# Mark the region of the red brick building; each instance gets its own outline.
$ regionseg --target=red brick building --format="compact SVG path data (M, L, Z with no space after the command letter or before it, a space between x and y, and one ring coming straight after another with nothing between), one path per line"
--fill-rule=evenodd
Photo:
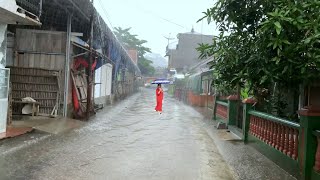
M127 50L128 54L134 63L137 65L138 61L138 51L135 49L129 49Z

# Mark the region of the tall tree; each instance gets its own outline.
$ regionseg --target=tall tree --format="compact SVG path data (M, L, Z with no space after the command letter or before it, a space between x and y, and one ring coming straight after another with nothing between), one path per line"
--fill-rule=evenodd
M138 52L138 65L143 75L147 75L151 76L155 73L155 69L154 68L151 64L152 64L152 61L146 59L144 56L146 53L151 52L151 49L147 47L144 46L145 43L147 43L147 41L138 39L138 35L132 34L130 32L131 28L126 28L124 29L120 27L116 27L114 33L118 39L123 45L125 48L130 49L136 49Z
M209 56L214 56L215 60L212 65L218 78L216 86L222 86L220 90L229 89L235 89L237 85L249 84L255 95L259 95L263 94L264 90L269 91L271 85L278 88L282 87L293 91L297 90L299 85L320 77L320 13L319 9L320 5L319 1L311 0L300 1L292 0L279 0L275 1L255 0L244 1L226 0L218 0L215 5L204 12L204 17L199 20L207 19L208 23L215 22L220 31L220 35L214 38L213 44L203 44L197 49L201 52L202 57Z

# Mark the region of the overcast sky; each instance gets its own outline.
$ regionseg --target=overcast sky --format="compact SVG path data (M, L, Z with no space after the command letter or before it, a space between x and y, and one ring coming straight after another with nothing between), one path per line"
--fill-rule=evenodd
M171 35L176 40L171 40L172 44L177 41L176 37L177 33L190 32L193 25L196 32L209 35L217 34L214 24L208 25L206 21L196 23L196 21L202 17L202 12L214 4L214 0L156 0L100 0L94 0L95 7L108 24L110 28L115 27L121 27L123 28L132 27L131 33L138 35L138 38L147 40L149 42L145 45L151 48L153 53L165 54L165 49L167 45L167 40L163 37Z

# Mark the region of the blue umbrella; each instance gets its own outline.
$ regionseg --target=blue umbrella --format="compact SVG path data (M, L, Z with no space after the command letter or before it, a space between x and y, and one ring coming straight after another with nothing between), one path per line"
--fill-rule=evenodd
M150 84L170 84L170 81L166 79L157 79Z

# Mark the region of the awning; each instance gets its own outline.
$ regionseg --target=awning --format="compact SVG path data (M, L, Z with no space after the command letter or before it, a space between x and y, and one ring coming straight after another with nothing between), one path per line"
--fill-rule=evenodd
M86 53L81 53L77 55L74 55L73 58L75 58L89 53L90 51L89 45L85 42L79 38L75 36L72 36L71 40L72 44L73 45L84 50L85 52ZM92 51L96 57L97 61L97 64L96 69L100 68L103 64L108 63L115 65L113 64L115 63L111 61L109 57L108 57L103 54L98 50L92 49ZM103 62L104 60L105 62L105 63Z
M0 23L9 24L28 25L34 25L38 26L41 25L41 24L38 17L35 15L27 11L16 5L16 2L13 0L3 0L1 1L0 2Z
M192 70L193 70L200 67L205 66L209 63L213 61L214 59L214 57L210 57L204 60L202 60L198 63L194 65L189 69Z
M208 69L210 70L207 70L203 72L198 72L194 74L190 75L190 77L203 76L209 76L207 75L212 76L213 76L213 74L214 70L212 69Z

